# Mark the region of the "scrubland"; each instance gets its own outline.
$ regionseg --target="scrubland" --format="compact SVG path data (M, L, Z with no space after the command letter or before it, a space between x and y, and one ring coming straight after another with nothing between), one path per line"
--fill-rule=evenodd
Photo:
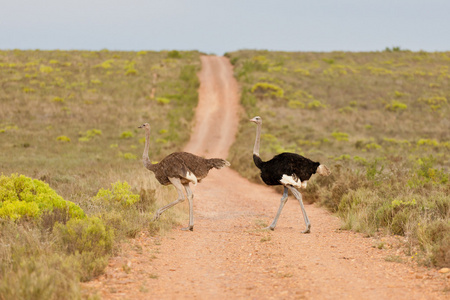
M188 139L197 99L198 79L196 74L200 68L199 52L160 51L121 52L109 51L31 51L9 50L0 52L0 152L0 299L70 299L83 297L78 283L101 273L106 266L109 257L118 251L117 245L127 237L133 237L142 229L162 233L178 223L184 212L178 208L171 210L156 223L148 222L152 212L168 199L176 198L176 193L169 187L161 187L150 172L141 165L141 157L144 145L144 133L136 127L147 121L152 127L150 150L150 160L158 161L170 152L180 150Z
M398 235L403 237L405 253L421 264L432 266L450 266L450 185L449 180L450 158L450 75L449 70L450 52L411 52L393 48L382 52L362 53L333 52L329 53L298 53L258 51L240 51L227 54L235 68L235 76L241 85L241 102L245 109L236 142L231 149L229 158L233 167L250 180L260 182L258 171L254 166L251 157L256 126L247 120L257 114L264 119L260 153L263 160L268 160L274 155L286 151L298 153L332 167L332 175L326 178L315 175L303 193L307 202L315 202L340 216L343 221L342 228L355 230L370 235Z
M200 68L199 52L169 51L156 52L74 51L29 51L9 50L0 52L0 174L0 299L66 299L91 297L81 294L79 282L91 279L103 271L110 256L118 252L118 243L144 229L161 234L186 217L181 206L170 209L155 223L148 222L152 212L177 194L169 187L161 187L140 162L145 135L136 127L145 122L152 124L150 159L156 162L169 153L180 149L189 138L199 83L196 74ZM385 52L363 53L295 53L260 51L240 51L227 54L235 68L235 75L241 86L241 100L244 110L237 139L229 155L233 167L250 180L260 182L258 172L250 158L256 127L247 120L258 114L264 119L260 155L265 160L280 152L292 151L328 165L334 173L326 178L315 176L303 193L306 201L319 203L343 219L342 228L354 230L370 235L398 235L403 237L406 253L419 263L431 266L448 266L450 262L450 186L449 179L450 157L450 74L448 69L450 53L411 52L388 48Z

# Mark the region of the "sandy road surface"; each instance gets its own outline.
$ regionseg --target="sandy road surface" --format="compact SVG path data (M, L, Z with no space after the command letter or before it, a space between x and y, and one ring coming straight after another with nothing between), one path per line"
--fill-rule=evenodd
M313 205L305 205L312 224L311 234L300 234L304 226L298 201L288 201L274 232L260 230L259 222L270 223L275 215L281 195L266 187L248 182L231 169L212 170L207 178L194 188L194 232L186 232L175 229L169 236L161 238L151 237L144 233L125 246L122 254L112 259L104 275L84 285L85 290L97 290L103 299L444 299L450 295L443 292L449 285L449 277L436 271L405 264L385 261L386 256L400 255L396 248L382 250L374 247L376 242L359 234L339 230L340 221L324 210ZM226 157L236 131L238 122L238 87L232 75L232 68L227 58L203 56L202 64L199 106L196 114L196 125L191 140L184 150L208 157Z

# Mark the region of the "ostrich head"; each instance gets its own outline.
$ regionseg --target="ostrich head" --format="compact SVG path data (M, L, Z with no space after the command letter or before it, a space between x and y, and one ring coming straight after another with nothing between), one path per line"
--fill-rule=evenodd
M332 173L331 172L325 165L319 165L319 167L318 167L316 172L320 175L323 176L328 176Z
M148 123L144 123L144 124L138 127L139 128L150 129L150 124Z
M250 121L255 123L258 124L262 124L262 118L259 116L257 116L251 119L250 120Z

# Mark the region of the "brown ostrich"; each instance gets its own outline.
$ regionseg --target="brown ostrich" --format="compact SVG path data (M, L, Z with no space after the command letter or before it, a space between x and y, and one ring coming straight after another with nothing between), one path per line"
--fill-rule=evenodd
M178 193L178 198L173 202L157 210L152 221L158 220L160 216L164 211L177 204L185 200L185 196L183 190L184 186L189 204L189 226L181 229L193 231L193 194L188 184L193 183L195 185L208 175L209 170L213 168L220 169L226 166L230 166L229 162L223 159L216 158L208 159L203 158L187 152L175 152L170 154L158 163L152 164L148 156L149 148L150 125L146 123L138 127L145 129L145 145L143 155L143 163L146 168L154 173L156 178L160 184L165 185L172 184L176 189Z

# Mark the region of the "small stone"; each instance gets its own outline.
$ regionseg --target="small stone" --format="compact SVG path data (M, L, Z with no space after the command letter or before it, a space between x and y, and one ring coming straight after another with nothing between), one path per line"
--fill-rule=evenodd
M450 268L443 268L438 271L438 272L444 274L450 272Z

